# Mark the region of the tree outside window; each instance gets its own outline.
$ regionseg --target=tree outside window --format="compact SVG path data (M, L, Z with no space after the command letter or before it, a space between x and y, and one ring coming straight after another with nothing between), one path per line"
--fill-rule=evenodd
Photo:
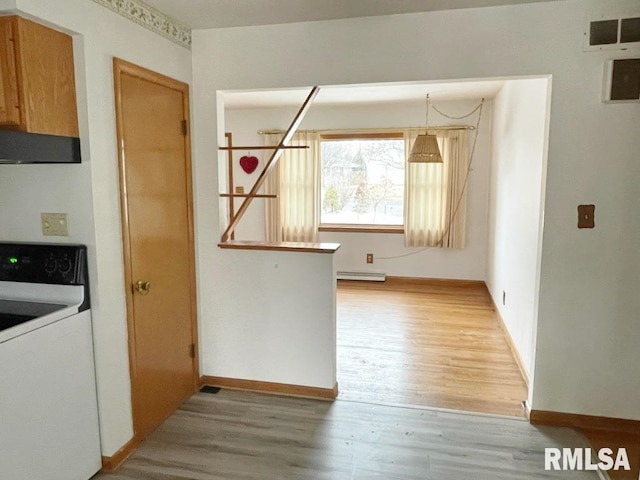
M342 225L384 225L397 226L403 224L404 184L405 175L404 170L404 141L401 134L378 135L350 135L331 135L321 140L321 224Z

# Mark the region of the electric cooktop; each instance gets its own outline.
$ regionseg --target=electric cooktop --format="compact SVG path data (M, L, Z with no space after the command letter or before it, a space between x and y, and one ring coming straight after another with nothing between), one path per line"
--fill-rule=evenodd
M0 331L7 329L33 319L52 313L61 309L66 308L66 305L58 304L34 302L25 301L5 300L0 299Z

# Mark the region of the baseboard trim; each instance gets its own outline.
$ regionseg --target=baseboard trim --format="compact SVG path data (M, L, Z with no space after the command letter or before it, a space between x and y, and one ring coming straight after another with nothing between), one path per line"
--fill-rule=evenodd
M500 313L492 296L491 297L497 320L501 328L505 335L505 338L514 358L528 389L529 387L529 377L525 368L524 363L520 355L513 339L505 323L503 318Z
M485 286L485 282L480 280L445 279L441 278L411 277L393 276L386 275L386 282L388 283L412 285L431 285L436 286L440 285L453 286L453 285L460 286Z
M544 425L575 428L580 429L630 433L637 434L640 430L640 420L631 420L618 418L595 416L532 409L530 413L530 423L536 425Z
M211 376L201 376L201 383L205 385L230 389L272 394L286 396L298 397L329 400L334 400L338 394L338 387L337 382L333 388L324 388L287 384L221 377Z
M106 473L111 473L115 472L126 459L138 448L140 441L134 436L116 452L112 456L108 457L102 456L102 467L101 472Z

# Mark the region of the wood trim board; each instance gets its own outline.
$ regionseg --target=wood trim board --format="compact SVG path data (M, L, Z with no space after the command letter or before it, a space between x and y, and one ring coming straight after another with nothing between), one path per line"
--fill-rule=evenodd
M231 132L226 132L225 136L229 149L227 153L228 171L228 180L229 202L229 218L231 219L235 214L234 194L235 190L233 168L234 170L233 159L233 150L231 149L233 146L233 136ZM235 239L235 234L233 231L230 236L231 241Z
M102 467L101 472L106 473L114 473L124 461L137 449L141 441L134 436L116 452L111 457L102 456Z
M491 297L497 320L499 324L501 329L504 333L505 338L524 380L528 389L530 384L529 377L526 370L524 366L524 362L506 325L502 316L501 315L499 310L496 305L495 300Z
M337 243L318 243L296 242L271 242L249 241L227 241L218 244L219 248L226 249L254 250L277 251L288 251L304 253L327 253L331 254L336 252L341 245Z
M247 150L276 150L281 149L285 150L290 149L308 149L309 147L305 145L291 146L279 146L281 145L267 146L264 145L260 146L255 145L245 146L236 146L229 145L218 147L218 149L222 151Z
M212 376L201 376L201 383L204 385L225 388L235 390L247 391L272 394L277 395L317 399L330 400L334 400L338 394L338 387L337 382L333 388L325 388L306 386L259 381Z
M570 413L540 410L532 409L530 413L530 423L536 425L545 425L563 427L568 427L580 429L609 431L631 433L637 434L640 430L640 420L636 420L598 416L594 416Z
M318 228L318 232L332 232L355 233L374 233L397 234L404 234L404 226L400 225L396 226L386 225L367 225L345 224L321 224Z
M397 276L387 276L385 281L399 286L404 285L410 286L411 285L442 286L481 286L479 285L485 286L484 281L474 280L447 279L437 278L407 277Z
M404 132L390 131L389 132L359 133L355 132L351 133L321 133L320 136L321 140L348 140L371 139L400 139L404 138Z

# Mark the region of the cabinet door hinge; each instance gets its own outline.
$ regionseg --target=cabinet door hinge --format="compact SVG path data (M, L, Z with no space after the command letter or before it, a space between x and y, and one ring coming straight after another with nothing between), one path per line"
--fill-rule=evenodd
M181 123L181 131L182 135L186 136L188 133L188 129L187 120L182 120Z
M190 357L193 359L197 358L196 357L196 348L195 344L191 344L190 347Z

